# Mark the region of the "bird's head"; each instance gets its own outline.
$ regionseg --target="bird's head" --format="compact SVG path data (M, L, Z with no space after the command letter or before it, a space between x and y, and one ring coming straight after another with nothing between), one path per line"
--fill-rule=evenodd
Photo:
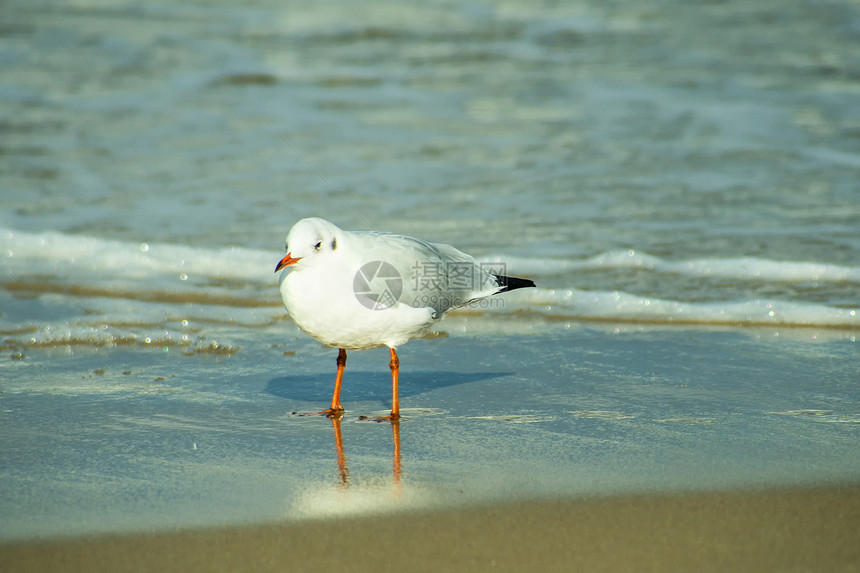
M296 264L304 260L306 264L332 253L338 248L338 239L343 233L337 226L321 218L305 218L297 222L291 229L286 238L286 246L287 254L276 266L275 273L286 267Z

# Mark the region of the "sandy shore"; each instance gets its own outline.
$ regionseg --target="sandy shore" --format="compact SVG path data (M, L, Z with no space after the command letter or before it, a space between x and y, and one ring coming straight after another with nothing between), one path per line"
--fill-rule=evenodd
M286 571L331 570L356 571L528 571L860 571L860 485L797 490L633 496L552 502L546 501L381 516L216 529L18 543L0 546L0 558L6 571Z

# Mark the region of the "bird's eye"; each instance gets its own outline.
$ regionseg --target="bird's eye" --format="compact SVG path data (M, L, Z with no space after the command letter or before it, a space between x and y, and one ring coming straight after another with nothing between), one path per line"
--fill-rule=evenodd
M322 243L321 241L315 244L314 249L318 251L321 247Z

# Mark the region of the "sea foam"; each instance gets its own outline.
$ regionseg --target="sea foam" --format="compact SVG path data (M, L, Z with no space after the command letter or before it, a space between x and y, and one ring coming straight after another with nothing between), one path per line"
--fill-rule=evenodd
M144 242L128 242L52 232L29 233L0 228L0 287L4 307L0 327L8 338L24 343L58 344L135 342L192 345L199 330L189 326L205 322L249 329L267 327L284 317L273 268L282 254L277 248L267 250L238 247L207 248ZM538 325L566 321L636 322L669 325L794 326L856 330L858 326L858 308L761 296L738 300L721 300L715 291L705 302L676 300L666 296L648 296L631 292L547 287L564 283L577 273L628 269L671 276L715 276L730 282L860 284L860 268L812 262L773 261L759 258L705 259L670 261L632 250L609 252L579 260L495 256L483 260L490 262L504 261L510 274L532 277L540 286L489 299L501 303L466 309L488 314L487 326L499 325L498 334L510 333L514 323L526 332Z

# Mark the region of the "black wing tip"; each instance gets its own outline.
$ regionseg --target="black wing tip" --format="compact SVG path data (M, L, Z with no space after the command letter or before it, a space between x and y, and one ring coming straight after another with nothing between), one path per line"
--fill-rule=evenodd
M505 276L506 275L494 275L497 279L501 288L498 292L501 293L521 288L536 287L535 282L529 279Z

